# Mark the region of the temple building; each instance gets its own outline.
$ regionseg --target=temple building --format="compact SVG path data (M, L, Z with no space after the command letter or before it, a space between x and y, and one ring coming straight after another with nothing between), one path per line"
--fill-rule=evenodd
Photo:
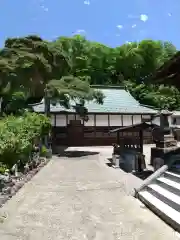
M180 55L180 51L178 51L171 59L167 61L158 69L156 71L153 75L153 76L152 80L156 82L157 83L167 84L171 84L175 86L179 89L180 89Z
M58 145L75 146L112 145L111 144L117 141L117 135L116 133L109 135L109 130L115 129L119 127L128 126L134 124L141 123L143 119L149 119L152 115L156 114L156 110L140 105L139 102L134 99L128 91L121 87L113 86L92 86L96 89L102 91L105 97L103 105L100 105L94 102L89 102L84 105L88 110L88 121L84 121L80 119L79 115L75 112L74 108L69 109L65 109L58 104L55 106L51 105L51 119L53 130L53 142ZM151 131L145 131L143 137L145 143L152 142L152 136ZM44 113L44 104L43 102L33 108L37 112ZM129 138L135 137L132 132L126 132Z

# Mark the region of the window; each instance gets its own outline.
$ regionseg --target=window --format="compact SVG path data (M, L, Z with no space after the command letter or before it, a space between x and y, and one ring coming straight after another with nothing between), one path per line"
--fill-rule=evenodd
M94 126L95 125L95 121L93 120L95 120L94 115L90 115L89 113L88 118L89 118L87 122L84 121L84 126Z
M132 121L132 115L123 115L123 126L128 126L133 124Z
M133 115L133 124L137 124L141 123L141 115Z
M110 121L110 126L122 126L122 120L121 115L109 115Z
M108 126L108 115L96 115L96 126Z
M66 115L59 115L61 114L55 116L56 118L56 126L66 126L67 125L66 120Z

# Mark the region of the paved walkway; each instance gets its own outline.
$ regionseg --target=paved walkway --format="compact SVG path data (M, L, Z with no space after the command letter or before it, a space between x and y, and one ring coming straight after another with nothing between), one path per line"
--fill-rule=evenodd
M94 148L94 151L101 151L101 154L78 157L78 153L75 157L53 157L52 161L45 167L10 200L0 211L0 240L7 240L75 240L113 240L117 239L126 240L170 240L178 239L176 233L136 200L132 196L128 195L131 191L133 187L139 185L140 181L130 174L126 174L119 170L112 169L106 166L105 159L111 153L107 147L102 149Z

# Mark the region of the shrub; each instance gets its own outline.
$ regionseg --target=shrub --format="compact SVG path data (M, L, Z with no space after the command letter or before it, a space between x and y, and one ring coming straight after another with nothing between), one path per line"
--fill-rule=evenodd
M41 148L40 155L42 157L46 157L48 153L48 148L47 150L46 146L43 145Z
M20 117L9 116L5 118L0 121L0 163L4 164L10 168L16 163L20 160L27 161L33 148L33 144L35 139L39 139L49 133L51 126L50 120L45 116L40 114L32 113L26 113Z
M0 174L4 174L7 168L7 166L6 166L1 163L0 164Z

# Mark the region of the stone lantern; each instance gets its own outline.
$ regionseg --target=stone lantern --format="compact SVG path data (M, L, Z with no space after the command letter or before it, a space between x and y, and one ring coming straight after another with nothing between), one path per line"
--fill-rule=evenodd
M167 110L161 110L160 113L154 116L154 120L157 120L155 119L159 118L159 122L158 126L153 129L153 138L156 145L156 147L151 148L151 163L153 166L153 159L157 158L161 158L165 160L165 155L173 150L177 149L177 142L174 138L171 127L170 126L170 117L172 114L172 112L170 112Z

